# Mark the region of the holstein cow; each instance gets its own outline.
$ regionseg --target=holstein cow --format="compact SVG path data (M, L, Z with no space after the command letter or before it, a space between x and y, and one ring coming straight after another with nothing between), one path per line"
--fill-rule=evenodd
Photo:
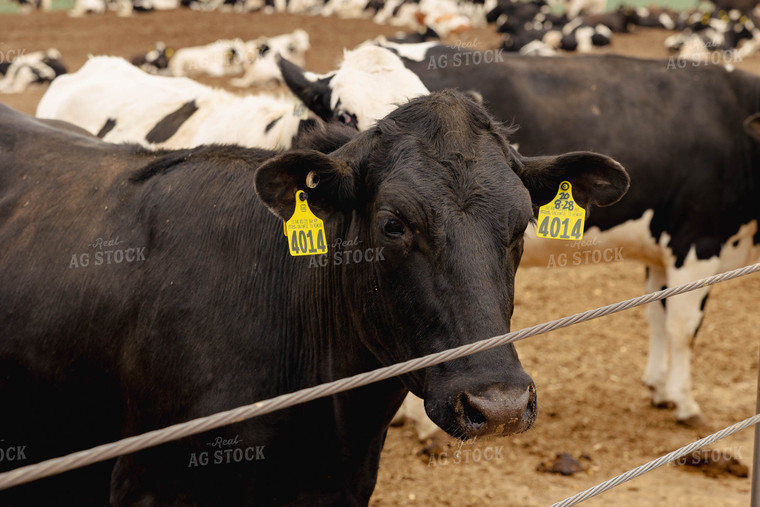
M282 82L282 77L277 62L278 57L283 57L294 63L301 66L305 65L305 53L310 48L309 37L308 33L300 28L291 33L270 37L263 37L246 43L249 53L256 55L252 62L247 61L243 63L244 71L244 76L230 80L231 85L241 87L248 87L253 85L278 84Z
M68 72L62 60L62 55L57 49L51 48L45 51L38 51L18 56L10 62L0 62L0 93L20 93L26 90L29 85L49 83L57 77Z
M314 116L293 98L277 98L261 95L243 97L205 86L185 78L160 77L147 74L117 57L97 57L91 59L77 72L56 81L42 98L37 110L37 117L70 121L109 142L134 141L153 147L194 147L204 143L228 143L273 149L289 147L301 128L316 121ZM320 113L325 115L329 112L364 130L391 111L397 104L427 92L417 76L403 66L390 51L376 47L365 47L346 53L340 69L330 74L332 104L328 99Z
M354 138L330 125L328 135L347 142L329 155L307 147L282 153L216 144L177 151L148 151L136 145L105 143L89 135L63 130L0 105L0 328L0 404L19 408L14 417L0 417L4 446L24 446L24 459L34 462L510 331L515 271L521 256L524 232L537 206L553 198L560 181L571 180L578 202L587 207L615 203L629 186L626 172L611 158L588 152L533 158L522 157L509 146L508 132L479 105L454 90L415 98ZM2 505L51 505L74 500L79 505L366 505L372 492L387 425L408 389L425 399L427 413L441 427L458 439L526 431L536 418L536 388L521 367L512 344L320 400L301 405L0 493ZM329 253L324 257L290 256L282 224L295 210L297 190L306 192L309 207L323 222ZM371 262L331 262L342 252L339 238L374 254ZM18 465L4 461L0 471Z
M147 74L119 57L93 57L81 69L55 82L41 99L36 112L37 117L69 121L110 142L137 141L149 147L185 148L213 142L274 149L289 147L304 121L312 121L313 115L298 111L292 99L263 96L241 97L228 92L203 85L186 78L165 77Z
M168 64L174 53L174 49L167 47L165 43L161 41L156 41L148 52L136 54L130 58L130 62L145 72L152 74L165 75L169 74Z
M731 71L719 66L696 66L669 70L667 61L642 60L616 56L586 56L578 58L532 58L504 55L503 61L479 65L462 65L476 60L463 49L429 43L392 46L430 90L453 88L479 91L490 111L500 120L514 122L521 127L512 138L524 153L533 154L585 149L606 153L620 161L630 173L633 190L603 214L591 214L584 237L598 249L617 248L618 258L643 260L647 267L647 290L657 290L748 264L760 256L758 222L760 215L755 193L758 189L752 174L760 160L760 78L741 71ZM709 287L649 305L650 347L643 382L650 387L654 406L675 406L678 421L696 426L705 423L691 389L690 350L701 322ZM567 242L539 239L529 229L523 265L546 266L562 252L570 258ZM311 90L301 84L301 88L317 97L322 85L317 81ZM671 117L663 111L680 111ZM709 199L709 205L695 205Z
M219 40L206 45L189 47L177 49L167 65L172 76L189 76L206 75L214 77L219 77L238 74L242 73L246 61L255 59L255 54L249 55L248 46L241 39Z

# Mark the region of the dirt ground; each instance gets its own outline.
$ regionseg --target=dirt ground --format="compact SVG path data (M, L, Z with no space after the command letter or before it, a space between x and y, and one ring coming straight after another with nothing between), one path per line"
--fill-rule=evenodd
M640 384L646 357L648 332L643 307L520 342L517 347L526 370L534 379L538 388L539 416L533 429L519 436L464 443L450 442L446 457L433 460L417 454L421 447L409 425L391 429L383 455L376 490L370 505L532 506L550 504L754 414L759 349L760 317L755 306L760 299L760 279L755 275L716 286L706 307L706 317L694 349L693 375L696 397L709 421L709 427L698 431L674 424L673 412L650 407L647 389ZM72 20L60 12L27 16L0 16L0 52L58 47L71 70L78 69L90 54L130 55L146 50L157 39L176 47L207 43L222 37L252 38L282 33L301 27L310 32L312 48L307 57L307 69L322 73L334 67L342 51L374 35L395 33L396 29L367 21L281 15L203 13L184 10L118 18L112 14ZM633 262L624 262L555 269L527 268L518 272L513 330L643 294L644 267ZM750 495L750 479L727 476L714 478L670 464L586 503L590 505L653 505L698 506L747 505ZM603 50L643 57L668 58L662 42L670 32L641 29L630 35L615 35L612 47ZM570 477L537 472L537 465L551 462L560 451L579 457L588 470ZM739 457L744 464L752 464L752 430L746 430L713 446ZM499 38L491 27L449 38L446 42L488 48L497 46ZM0 101L32 115L45 88L36 88L19 95L0 96ZM760 74L760 57L753 57L735 66ZM227 80L206 78L205 82L223 87Z

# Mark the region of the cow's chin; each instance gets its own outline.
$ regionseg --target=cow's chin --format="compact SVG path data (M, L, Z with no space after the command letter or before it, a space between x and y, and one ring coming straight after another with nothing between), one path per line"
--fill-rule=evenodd
M463 440L487 436L502 436L524 432L533 425L537 414L537 401L535 385L531 383L527 388L521 389L499 385L494 385L478 390L465 391L452 396L436 396L430 393L425 400L425 408L428 415L436 424L453 437Z

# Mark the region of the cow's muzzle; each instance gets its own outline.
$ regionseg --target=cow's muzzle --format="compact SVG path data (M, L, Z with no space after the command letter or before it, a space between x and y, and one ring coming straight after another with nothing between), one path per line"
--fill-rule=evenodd
M491 384L468 388L453 395L438 397L434 395L426 397L425 408L431 419L448 433L456 438L467 439L489 435L503 436L523 432L530 428L536 419L537 411L536 387L529 379L528 382Z
M506 435L523 432L530 428L535 421L537 412L536 393L535 385L531 383L528 387L521 391L514 389L505 389L500 386L492 386L480 391L465 391L458 396L453 403L453 409L459 432L467 438L471 438L488 435Z

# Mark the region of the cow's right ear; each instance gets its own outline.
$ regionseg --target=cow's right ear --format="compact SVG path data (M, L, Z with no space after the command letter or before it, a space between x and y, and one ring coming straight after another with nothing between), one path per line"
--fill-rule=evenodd
M756 141L760 143L760 113L755 113L746 118L743 123L746 133Z
M294 95L300 99L304 104L308 108L312 111L324 121L331 121L333 114L330 103L331 97L331 89L329 85L332 75L321 77L311 73L307 73L297 65L278 55L277 62L285 83Z
M320 218L325 219L334 212L347 211L352 207L355 200L355 183L356 179L354 169L343 159L313 150L293 150L270 159L258 168L255 175L255 188L258 195L269 209L281 219L288 220L294 212L296 191L301 190L306 193L309 206L313 213Z
M561 181L571 182L574 200L587 211L591 205L606 206L616 203L627 192L630 182L630 177L622 165L609 157L591 152L572 152L557 156L525 157L521 160L523 167L519 175L531 195L534 206L539 207L547 203L556 196Z

